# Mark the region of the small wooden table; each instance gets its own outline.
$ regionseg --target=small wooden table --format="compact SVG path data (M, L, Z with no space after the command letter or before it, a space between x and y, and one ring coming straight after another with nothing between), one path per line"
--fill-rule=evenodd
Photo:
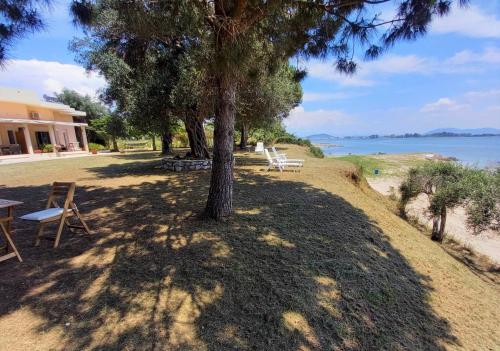
M0 217L0 234L3 235L7 245L7 250L11 247L12 252L6 254L0 257L0 262L6 260L10 258L17 257L20 262L23 262L21 257L11 237L11 225L13 218L13 210L15 206L22 204L22 202L2 199L0 199L0 209L7 208L7 217Z

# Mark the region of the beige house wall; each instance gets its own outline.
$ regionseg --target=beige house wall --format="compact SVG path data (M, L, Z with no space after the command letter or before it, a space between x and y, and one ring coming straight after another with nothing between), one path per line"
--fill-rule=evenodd
M10 130L17 132L20 127L27 126L30 134L32 144L34 149L41 148L36 139L35 132L48 132L51 127L54 129L55 140L56 144L66 146L70 143L77 143L76 131L74 126L56 125L52 126L46 125L38 125L28 124L24 125L18 124L10 124L0 123L0 144L9 144L7 131ZM2 118L17 119L22 119L31 120L30 116L32 111L39 113L39 120L65 122L73 123L73 116L65 114L45 108L36 106L31 106L26 104L14 102L6 102L0 101L0 121Z

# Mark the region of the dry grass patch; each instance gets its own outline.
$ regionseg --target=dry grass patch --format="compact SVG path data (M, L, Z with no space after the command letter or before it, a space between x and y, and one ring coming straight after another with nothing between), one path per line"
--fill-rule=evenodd
M34 228L17 221L15 237L25 261L22 265L12 260L0 263L0 331L0 349L17 350L32 349L91 350L120 349L207 350L379 350L498 349L499 287L481 280L381 204L383 198L370 190L363 181L353 181L354 168L342 161L310 159L300 147L284 146L290 157L307 157L306 165L300 173L264 172L265 164L263 157L250 154L238 154L234 195L236 214L232 219L221 223L200 219L208 189L209 173L204 171L181 174L165 173L155 167L159 161L152 153L79 159L0 167L0 197L25 201L18 214L42 207L51 182L74 180L79 184L76 198L95 233L93 241L64 232L62 248L33 247Z

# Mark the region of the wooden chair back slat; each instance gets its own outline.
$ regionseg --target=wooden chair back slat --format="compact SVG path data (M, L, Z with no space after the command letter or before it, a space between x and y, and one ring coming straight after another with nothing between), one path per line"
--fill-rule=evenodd
M71 207L73 200L76 187L76 183L72 182L54 182L48 200L46 208L50 208L52 206L56 207L60 207L59 203L57 202L57 198L64 198L64 204L63 208L66 210Z

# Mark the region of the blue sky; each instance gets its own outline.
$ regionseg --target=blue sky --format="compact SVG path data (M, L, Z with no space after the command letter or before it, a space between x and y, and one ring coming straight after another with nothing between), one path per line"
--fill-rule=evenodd
M415 42L400 43L377 60L369 62L359 62L359 70L352 78L338 74L330 61L312 61L299 63L310 72L303 83L304 101L285 121L288 130L302 136L318 133L327 133L340 136L347 135L385 134L411 132L424 132L434 128L451 127L465 128L488 127L500 128L500 0L472 0L469 9L453 9L452 15L436 21L427 36ZM74 54L68 50L68 41L83 34L72 25L68 10L68 1L57 0L46 16L47 27L45 31L31 35L17 42L10 53L10 60L4 70L0 72L0 85L37 90L41 94L54 92L66 87L91 95L106 82L95 73L88 74L74 62Z

